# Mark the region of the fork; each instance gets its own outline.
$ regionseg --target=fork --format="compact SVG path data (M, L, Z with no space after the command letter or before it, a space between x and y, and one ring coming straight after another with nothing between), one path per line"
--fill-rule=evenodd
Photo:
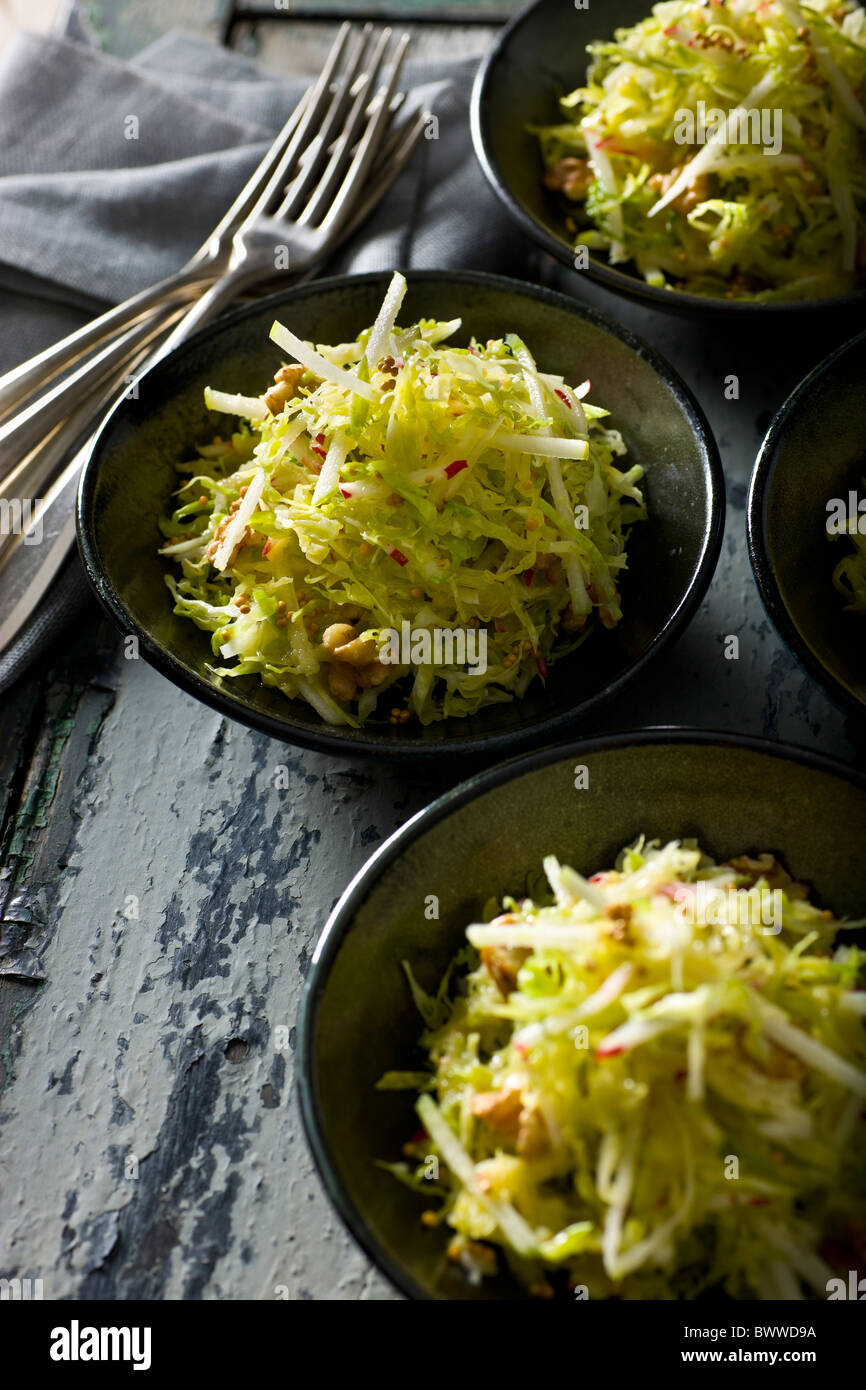
M378 73L391 32L385 28L378 43L367 82L360 85L343 129L331 146L329 142L334 122L329 122L300 160L301 169L286 189L278 167L246 221L235 234L227 272L191 308L158 351L159 358L172 350L196 329L214 317L226 304L273 275L276 248L286 251L290 269L302 269L318 260L336 241L351 216L392 115L392 104L410 39L405 33L398 42L388 81L376 96L361 135L374 75Z
M0 570L12 596L12 608L0 623L0 652L16 638L49 588L74 542L74 529L71 524L72 499L78 476L91 452L94 440L91 436L68 463L31 520L31 527L42 524L51 541L44 556L36 547L21 547L22 535L0 538ZM320 255L351 235L373 210L408 161L429 120L428 112L415 110L387 139L376 156L373 137L360 139L334 201L339 201L337 214L330 220ZM48 477L80 442L85 429L81 410L35 451L16 472L19 495L35 476ZM338 167L348 153L347 145L338 159L336 148L331 149L327 167L304 210L308 214L302 225L308 247L316 229L308 225L324 206L321 190L335 185ZM203 314L196 308L186 314L171 336L177 344L224 304L224 297L213 296ZM381 136L382 111L393 110L393 88L398 76L394 73L370 118ZM138 364L135 375L129 373L113 387L125 386L121 399L133 389L132 382L166 350L159 347ZM269 221L285 236L290 225L272 215ZM290 188L283 201L303 196L297 183ZM357 191L357 169L367 172L367 182ZM315 176L308 159L304 187L308 188ZM354 190L355 203L342 195L347 185ZM249 274L243 274L243 287L250 288ZM50 467L46 467L44 451L50 451ZM312 271L312 262L302 268L305 275ZM246 257L246 244L239 263L242 268ZM242 287L240 277L236 279L236 294ZM102 395L99 406L104 409L106 401ZM329 220L326 212L319 227Z
M228 263L234 233L257 200L263 188L295 140L296 154L303 136L298 127L306 116L308 125L320 119L323 105L345 50L351 26L347 22L341 26L318 80L302 97L245 186L203 244L180 270L113 307L71 334L0 376L0 420L32 395L33 390L51 380L113 335L131 326L143 315L151 314L172 298L191 299L198 292L200 285L214 279ZM361 36L366 39L371 28L367 25Z
M73 442L73 428L79 437L91 432L94 419L111 405L122 390L125 394L133 390L133 363L144 361L144 355L148 348L155 348L179 319L183 311L183 305L176 302L165 316L157 315L146 325L138 343L137 355L127 350L114 373L108 373L76 402L50 428L47 423L38 431L38 438L0 480L0 501L39 497L44 484L50 482L57 468L61 466ZM0 534L0 556L10 539ZM35 410L35 405L27 412L28 416ZM120 371L124 367L126 372L121 378ZM33 418L38 422L38 411Z
M238 239L248 228L252 237L258 233L258 270L255 276L235 277L236 288L227 287L218 297L199 299L190 328L210 317L220 305L235 297L240 288L275 273L275 252L280 243L265 244L267 236L288 236L291 231L291 214L325 157L331 154L318 194L329 197L345 157L360 129L392 34L387 28L374 44L368 70L359 77L359 70L367 52L372 27L364 27L344 75L332 88L331 79L342 57L350 30L334 45L324 72L304 105L290 139L229 243L222 238L215 250L210 283L216 270L231 272L244 252L238 252ZM69 410L70 404L104 380L151 335L151 318L147 315L65 379L0 426L0 444L7 473L10 458L14 466ZM328 249L329 237L338 235L340 217L347 214L396 107L393 98L408 39L405 34L398 45L390 82L375 104L345 184L338 194L334 208L304 243L304 229L295 234L293 250L304 267ZM302 167L290 189L297 190L286 225L282 226L283 207L272 227L264 215L300 162ZM330 146L351 101L351 110L331 152ZM196 266L198 292L209 283L201 280L201 266ZM314 217L320 208L312 203L302 215Z
M0 480L0 499L35 498L88 426L116 400L118 392L129 396L137 376L188 337L198 327L217 314L229 300L259 281L249 263L248 234L242 230L235 237L240 249L238 273L214 284L193 308L185 312L175 303L170 309L169 322L145 322L144 331L137 333L134 348L126 349L127 334L120 342L120 348L106 349L100 357L112 354L116 368L128 368L123 376L108 371L91 383L91 394L49 429L41 401L35 402L17 417L29 429L19 429L18 442L27 446L27 452ZM329 211L321 227L305 234L308 246L314 250L318 234L326 236L328 250L353 233L376 206L409 159L429 118L427 112L417 111L396 128L384 145L363 189L360 202L354 208L346 198L337 207L338 223ZM265 217L252 223L253 247L260 248L263 236L288 235L289 226L278 217ZM351 187L355 169L367 167L360 144L354 161L340 193ZM302 215L306 228L311 209L321 206L321 187L329 177L328 170ZM285 196L284 205L295 206L304 189L293 185ZM16 536L0 536L0 565L5 551L13 548ZM128 369L135 352L138 358L137 373ZM305 267L308 274L317 258L312 254ZM327 167L330 172L338 154L335 150ZM385 102L373 115L380 120ZM149 346L152 350L142 358L142 348ZM310 183L310 165L304 182ZM389 87L398 79L394 71ZM270 262L266 272L274 274Z
M278 251L286 256L291 274L310 267L333 247L362 196L366 179L394 113L394 98L408 42L407 34L399 39L388 79L370 103L392 34L386 28L375 42L367 70L355 81L368 45L369 31L363 31L345 76L332 87L325 85L325 112L315 100L308 102L295 132L254 203L233 236L226 273L200 297L159 351L169 351L240 293L276 275ZM146 318L59 384L0 426L0 446L4 455L4 476L15 473L16 485L27 487L30 471L21 462L84 394L98 386L152 334L152 321ZM285 178L297 168L297 173L285 191Z

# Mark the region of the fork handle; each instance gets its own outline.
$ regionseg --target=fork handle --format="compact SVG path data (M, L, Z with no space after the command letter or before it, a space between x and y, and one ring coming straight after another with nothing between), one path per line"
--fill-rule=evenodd
M191 336L196 330L209 322L247 290L262 283L262 274L241 265L210 285L205 291L183 315L170 334L147 359L148 368L166 356ZM293 272L291 277L294 281L297 277Z
M142 315L151 314L162 304L193 296L203 282L209 283L218 267L209 268L191 262L178 272L149 287L110 309L57 342L0 376L0 421L26 404L35 393L67 368L74 365L107 340L134 324Z
M57 423L70 414L94 388L122 371L139 348L152 342L166 321L177 310L174 301L163 301L150 315L142 315L133 322L132 326L116 336L62 380L0 425L0 478L7 479L15 472L19 463Z
M77 391L59 393L63 398L50 413L35 409L13 418L12 448L3 448L3 466L0 470L0 499L38 499L44 483L51 481L68 450L71 435L94 431L111 403L133 389L131 384L139 376L153 349L171 329L181 310L170 305L164 312L155 314L134 332L124 335L102 354L99 369L88 364L89 377ZM12 538L0 536L0 558ZM0 427L1 436L9 425Z

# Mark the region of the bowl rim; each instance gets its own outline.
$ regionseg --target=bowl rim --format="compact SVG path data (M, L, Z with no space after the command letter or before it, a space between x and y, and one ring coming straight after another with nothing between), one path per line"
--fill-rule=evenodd
M444 269L408 271L410 286L434 284L446 279L450 284L477 285L547 305L589 322L636 353L663 383L686 418L699 451L709 510L694 574L665 623L646 648L620 675L573 708L510 731L455 740L406 737L392 743L363 739L363 729L339 736L323 723L320 731L297 728L288 720L242 705L228 690L221 690L187 668L134 618L114 586L100 556L94 504L105 441L127 400L119 399L102 422L83 469L76 497L76 529L79 549L87 578L103 609L125 635L136 635L142 656L173 683L220 714L293 745L355 758L381 758L398 763L423 762L449 751L466 758L480 758L546 742L621 691L639 677L645 667L682 635L699 609L717 567L725 524L725 480L718 445L708 419L694 394L673 366L648 344L609 316L556 291L487 272ZM278 312L295 301L352 285L386 283L391 271L376 271L358 275L334 276L297 285L255 301L213 321L147 370L141 379L143 390L153 377L170 373L177 360L247 319Z
M322 1185L348 1230L371 1261L407 1297L424 1300L434 1299L379 1243L345 1191L331 1157L321 1116L315 1079L315 1031L319 1008L333 962L360 908L387 868L414 842L453 813L497 787L556 762L577 759L588 754L630 747L672 744L723 747L766 755L842 779L866 793L866 774L808 748L756 736L673 725L657 725L645 729L607 733L531 751L479 772L435 799L387 837L352 878L328 916L315 945L301 1003L298 1026L299 1053L296 1074L304 1130Z
M812 651L798 629L786 605L770 558L767 529L767 512L768 496L779 462L779 451L784 442L791 423L811 391L850 353L866 344L866 329L837 347L801 380L777 411L761 444L752 473L746 507L747 543L754 579L766 611L776 630L803 670L845 711L862 719L866 717L866 703L852 694Z
M540 220L525 210L512 191L492 150L487 117L489 90L495 68L522 26L531 19L535 12L553 0L532 0L499 33L481 61L473 83L470 101L470 128L476 157L488 182L501 202L521 228L546 251L568 267L573 274L581 274L615 292L644 305L683 314L772 313L818 313L851 308L866 301L866 288L843 295L813 299L768 301L730 300L699 296L686 291L655 288L636 276L617 269L590 253L588 269L578 272L574 268L573 247L549 231Z

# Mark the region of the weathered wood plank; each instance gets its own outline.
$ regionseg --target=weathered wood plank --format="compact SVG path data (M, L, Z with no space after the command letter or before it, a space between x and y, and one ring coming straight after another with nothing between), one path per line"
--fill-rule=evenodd
M311 946L331 903L374 844L429 797L430 790L289 749L204 712L145 666L117 661L110 683L83 691L56 785L51 823L28 871L33 893L44 892L49 921L48 983L13 1026L10 1052L14 1080L5 1105L3 1225L11 1264L46 1278L46 1295L154 1296L272 1296L276 1284L287 1284L293 1297L328 1295L337 1280L341 1297L376 1288L320 1194L300 1132L292 1091L294 1022ZM22 799L20 844L29 847L42 798L36 790ZM51 755L34 757L33 788L47 786ZM274 1050L274 1028L291 1029L288 1052ZM290 791L276 789L282 767L290 769ZM42 1219L34 1228L33 1205L37 1191Z

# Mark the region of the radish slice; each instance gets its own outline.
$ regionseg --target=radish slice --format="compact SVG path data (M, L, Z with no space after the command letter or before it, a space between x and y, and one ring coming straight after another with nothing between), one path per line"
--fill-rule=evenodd
M407 289L406 279L399 272L395 272L376 320L372 328L365 355L371 371L373 370L382 357L388 344Z
M522 368L530 401L537 418L542 419L545 415L544 399L535 361L525 345L521 344L514 349L514 355ZM589 614L593 608L587 592L583 570L574 554L570 553L565 556L565 569L574 612L579 616ZM550 458L546 466L551 493L556 509L564 519L573 522L573 512L558 462Z
M495 435L490 446L508 452L518 452L532 454L546 458L584 460L588 454L588 441L577 439L573 440L533 435L511 435L503 433Z
M576 951L597 942L597 926L590 924L583 926L547 926L536 923L509 925L499 925L495 923L471 925L466 934L470 944L479 948L488 945L499 945L507 947L527 947L533 951L550 950Z
M694 183L698 176L719 162L724 158L724 152L742 114L747 113L757 106L776 85L776 77L769 72L744 99L742 105L734 108L728 113L727 120L713 135L703 148L684 168L668 190L646 214L652 218L673 202Z
M410 482L416 486L430 485L435 482L451 480L468 467L468 460L460 459L443 466L439 465L425 469L415 470L407 475Z
M599 1045L596 1055L600 1058L610 1057L632 1049L678 1026L680 1020L659 1018L650 1019L644 1018L631 1019L606 1036Z
M389 495L389 490L377 482L360 481L340 481L339 486L339 492L346 499L382 500Z
M629 963L625 963L614 970L594 993L588 996L575 1012L582 1019L589 1018L602 1011L620 996L631 978L633 973L633 966Z
M472 1195L475 1201L495 1219L504 1237L519 1254L530 1256L537 1252L538 1241L535 1233L520 1213L507 1201L489 1196L479 1187L475 1164L447 1123L431 1096L422 1094L417 1104L418 1114L444 1162L455 1176Z
M221 571L225 570L236 547L245 536L248 524L260 501L266 482L266 476L263 469L259 469L252 480L238 510L229 522L213 560L213 567Z
M352 374L332 364L283 325L275 320L269 335L271 339L319 377L373 402L379 398L379 393L371 386Z
M345 461L348 450L347 440L339 430L335 435L326 455L322 468L317 480L312 499L314 505L328 496L338 486L340 471Z
M590 164L594 171L601 187L607 193L615 197L618 193L616 177L612 164L604 148L604 140L584 122L582 126L590 155ZM614 238L610 250L611 259L613 263L626 259L625 249L621 243L624 229L622 208L617 206L611 211L610 220Z
M253 421L263 421L270 413L268 407L262 399L221 391L206 386L204 393L206 407L216 412L240 416Z

